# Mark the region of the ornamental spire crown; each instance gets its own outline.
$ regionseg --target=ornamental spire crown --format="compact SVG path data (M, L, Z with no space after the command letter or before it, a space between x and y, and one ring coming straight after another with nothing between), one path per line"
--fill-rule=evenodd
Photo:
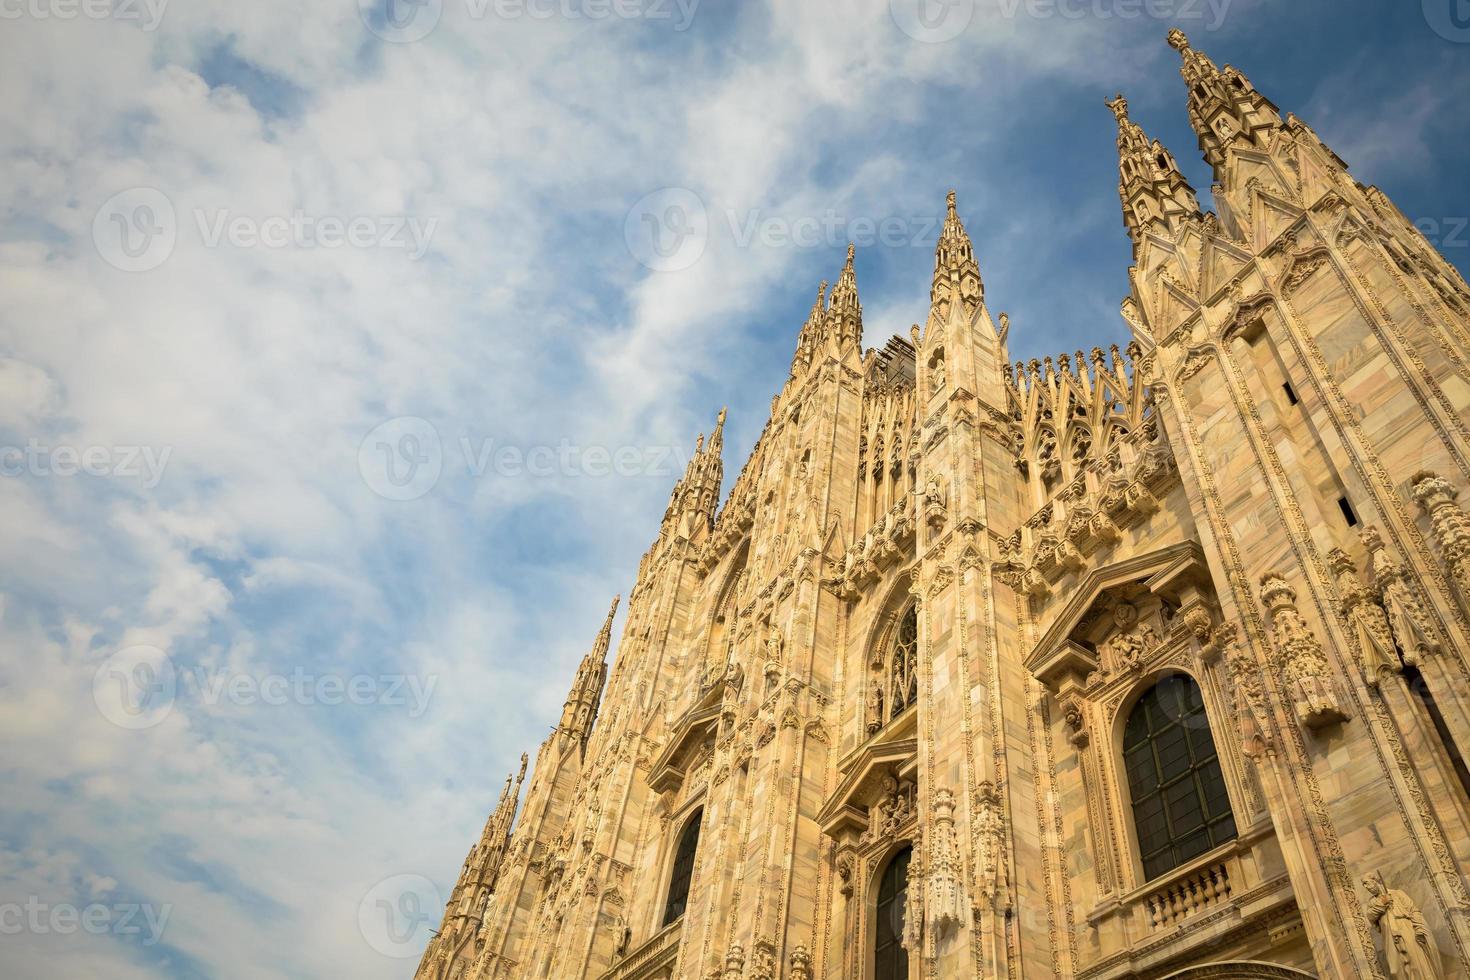
M1152 229L1164 232L1175 230L1178 221L1200 217L1198 201L1194 191L1180 171L1176 160L1160 141L1149 138L1143 129L1129 117L1127 99L1120 94L1106 103L1117 119L1120 178L1119 191L1125 224L1137 250L1145 231Z

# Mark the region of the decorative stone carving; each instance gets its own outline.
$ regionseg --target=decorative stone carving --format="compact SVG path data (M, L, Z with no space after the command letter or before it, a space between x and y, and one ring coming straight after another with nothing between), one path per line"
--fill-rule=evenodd
M1360 665L1365 682L1371 687L1376 687L1383 675L1398 671L1398 659L1387 617L1375 594L1361 583L1356 567L1351 558L1340 549L1332 549L1327 556L1329 566L1336 578L1342 614L1349 624L1358 646Z
M1317 729L1346 720L1327 660L1316 635L1309 629L1296 606L1296 593L1279 573L1270 572L1261 579L1261 596L1270 618L1278 668L1281 672L1296 716L1304 728Z
M1463 600L1470 604L1470 517L1457 502L1458 491L1442 478L1428 471L1422 471L1413 477L1413 495L1430 519L1434 535L1439 545L1442 559L1452 581L1458 589Z
M838 856L836 869L840 884L839 891L845 897L850 897L853 893L853 859L851 854L845 853Z
M1403 891L1388 887L1381 873L1375 870L1363 878L1362 883L1369 896L1367 915L1381 936L1388 977L1392 980L1445 980L1424 917L1415 902Z
M725 961L724 980L741 980L745 964L745 955L743 947L736 941L729 947Z
M876 841L895 838L900 830L916 815L915 785L911 782L901 781L891 773L883 777L883 795L870 811L869 826L860 839L860 844L865 846Z
M929 846L925 904L926 953L932 958L935 944L952 929L964 924L968 916L969 904L965 896L960 851L954 827L955 798L949 789L941 787L934 793L932 830L927 836Z
M947 519L947 495L942 488L938 478L931 476L928 480L924 489L920 491L922 515L926 525L934 532L942 529Z
M1139 622L1139 613L1135 606L1127 602L1119 602L1114 607L1112 613L1116 631L1105 643L1113 670L1131 672L1140 669L1146 654L1158 644L1158 635L1151 625Z
M976 791L974 815L974 832L977 888L983 907L989 909L1008 907L1008 867L1005 854L1006 834L1000 797L993 782L985 781L980 784Z
M806 946L799 943L792 951L789 958L789 980L814 980L811 966L811 957Z
M1230 674L1230 693L1241 740L1241 750L1247 758L1258 761L1276 751L1276 741L1273 737L1269 705L1266 698L1266 683L1261 677L1260 667L1247 649L1233 641L1233 635L1221 640L1225 650L1225 665Z
M912 854L907 873L907 884L903 934L901 938L902 945L912 956L919 957L923 956L924 919L924 897L923 892L924 882L921 839L915 839Z
M776 961L774 944L770 940L762 939L755 943L750 975L750 980L776 980Z
M1368 551L1373 584L1381 600L1396 647L1405 664L1415 665L1438 652L1439 647L1415 588L1403 566L1390 556L1376 527L1368 526L1361 533L1361 538Z

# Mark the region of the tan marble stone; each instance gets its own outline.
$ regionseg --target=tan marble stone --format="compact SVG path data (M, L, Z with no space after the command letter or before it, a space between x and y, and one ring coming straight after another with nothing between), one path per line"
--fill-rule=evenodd
M1169 151L1143 133L1116 98L1121 201L1135 256L1123 310L1132 343L1011 365L1007 315L991 316L972 245L951 194L924 324L865 354L853 252L800 329L790 377L722 507L724 413L674 489L656 540L640 564L614 668L607 670L612 613L574 681L560 725L539 749L525 792L511 781L469 856L419 978L637 978L849 980L872 977L879 929L902 935L910 977L1453 977L1470 975L1470 775L1460 758L1470 747L1470 519L1456 499L1470 481L1470 288L1378 189L1359 185L1305 122L1282 114L1234 67L1221 68L1176 32L1191 119L1215 176L1218 214L1203 214ZM1146 875L1122 747L1132 710L1158 681L1178 674L1196 684L1209 738L1195 724L1192 745L1212 745L1234 832L1163 871ZM696 820L700 834L683 915L665 916L679 842ZM885 923L877 921L879 882L894 855L909 847L908 894Z

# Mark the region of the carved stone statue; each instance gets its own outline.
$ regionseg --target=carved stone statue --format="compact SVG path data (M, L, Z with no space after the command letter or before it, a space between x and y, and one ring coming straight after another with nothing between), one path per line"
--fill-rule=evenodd
M867 701L868 721L867 728L869 732L875 732L883 726L884 696L883 686L880 680L876 679L872 682Z
M1376 925L1382 937L1388 976L1394 980L1443 980L1443 975L1438 967L1431 938L1422 914L1412 899L1403 891L1387 887L1382 874L1376 871L1364 877L1362 882L1369 895L1368 919Z

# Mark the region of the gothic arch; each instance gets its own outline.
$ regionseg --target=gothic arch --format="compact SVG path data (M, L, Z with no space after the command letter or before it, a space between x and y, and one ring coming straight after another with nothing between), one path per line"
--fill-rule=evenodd
M734 638L734 617L737 585L748 563L750 538L746 537L732 552L732 558L717 593L708 627L705 647L703 654L704 674L708 675L711 670L723 671L727 655Z
M877 733L914 708L917 700L917 665L918 653L917 602L909 593L910 574L905 572L894 584L887 594L871 629L861 671L865 737ZM895 713L894 707L900 703L903 707Z
M685 914L688 898L692 889L694 874L698 866L699 847L703 842L703 822L706 810L702 793L699 798L686 805L684 813L671 820L662 845L663 855L659 863L659 900L653 907L656 914L650 934L668 926ZM673 920L668 918L671 890L674 886L674 873L680 870L676 866L692 831L694 835L692 849L689 855L688 877L684 884L683 908Z
M1201 680L1191 672L1168 664L1142 675L1119 703L1110 724L1111 756L1117 768L1117 786L1125 828L1124 836L1137 882L1141 884L1167 875L1173 870L1237 837L1243 811L1224 773L1224 760L1217 734L1222 728L1212 716ZM1136 719L1146 697L1153 694L1172 679L1183 679L1198 700L1198 718L1204 719L1209 751L1208 764L1196 761L1202 748L1190 718L1181 719L1178 726L1185 731L1188 763L1175 771L1196 781L1196 792L1206 795L1211 787L1205 785L1212 766L1214 780L1224 794L1224 808L1230 819L1229 828L1224 827L1222 814L1211 815L1202 796L1200 806L1204 821L1201 826L1207 837L1206 846L1200 851L1150 873L1148 858L1150 850L1144 836L1145 828L1140 826L1134 782L1128 757L1127 729ZM1161 783L1159 807L1165 807ZM1155 744L1151 739L1143 743L1152 749Z
M906 913L906 902L900 902L896 908L880 911L879 906L883 899L882 889L885 879L898 860L907 852L910 862L916 855L916 841L907 835L895 839L870 862L863 903L865 924L862 935L863 976L874 977L877 972L878 947L883 938L884 921L880 921L880 913L884 919L896 913L900 918L887 924L893 939L901 938L904 931L901 917ZM902 889L907 890L907 872Z
M1168 975L1161 980L1317 980L1312 974L1277 964L1254 961L1233 961L1196 965Z

